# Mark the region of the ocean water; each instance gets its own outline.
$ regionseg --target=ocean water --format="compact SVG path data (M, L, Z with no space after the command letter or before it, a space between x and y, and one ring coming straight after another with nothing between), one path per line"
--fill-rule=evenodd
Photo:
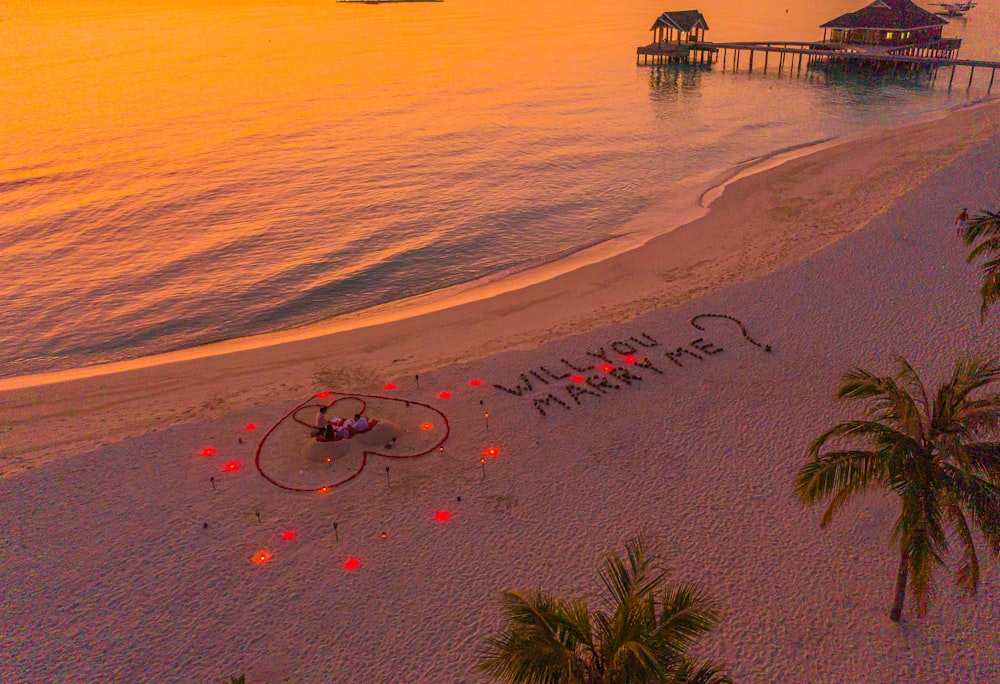
M635 47L650 41L649 26L667 6L658 1L468 0L390 5L337 4L331 0L291 0L279 3L248 0L7 0L0 13L0 378L127 359L308 324L416 294L524 269L632 231L640 215L666 231L710 184L735 167L779 150L896 123L982 99L989 73L956 83L835 77L723 72L720 67L636 67ZM813 40L823 37L818 24L865 4L861 1L702 0L713 40ZM1000 10L991 2L945 28L945 35L965 38L962 56L999 59Z

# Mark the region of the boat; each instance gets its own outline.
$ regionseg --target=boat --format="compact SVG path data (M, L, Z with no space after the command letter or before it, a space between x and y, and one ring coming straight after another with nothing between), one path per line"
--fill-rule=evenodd
M968 2L962 3L932 3L933 6L942 8L934 13L936 14L955 17L964 16L970 10L978 4L970 0Z

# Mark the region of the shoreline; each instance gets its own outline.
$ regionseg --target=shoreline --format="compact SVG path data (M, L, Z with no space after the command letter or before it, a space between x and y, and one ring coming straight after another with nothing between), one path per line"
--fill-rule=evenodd
M952 548L925 617L909 594L901 623L888 619L899 558L890 541L900 505L891 494L868 491L821 529L822 506L803 509L793 486L814 437L862 408L834 400L838 376L851 367L891 373L895 355L905 356L931 388L948 380L953 363L965 354L1000 348L1000 327L979 320L979 272L965 261L969 248L954 236L953 220L960 207L993 207L1000 182L1000 111L993 109L928 129L823 152L732 185L710 216L619 261L617 272L599 263L532 289L531 301L514 295L379 328L377 336L355 332L306 343L4 395L2 429L14 415L8 399L35 402L24 410L31 438L76 443L76 457L29 465L16 477L0 478L0 496L9 508L1 548L7 650L0 659L2 681L136 681L154 672L167 681L211 681L243 671L252 682L366 681L474 682L483 643L502 626L501 590L539 591L596 605L602 594L594 573L603 556L641 529L663 550L674 578L708 590L725 613L719 628L698 645L696 657L718 663L737 682L998 681L1000 665L994 626L1000 619L1000 561L981 547L978 597L968 597L952 580L962 549ZM319 389L373 395L381 378L399 378L390 400L363 409L402 426L394 457L432 451L406 461L362 452L364 441L320 446L302 426L269 428ZM266 471L282 482L306 484L364 468L348 485L323 493L291 493L266 482L254 468L262 449ZM537 329L585 319L577 304L599 306L603 292L608 323L535 344ZM585 386L565 378L521 393L496 389L574 368L595 381ZM643 347L644 361L607 376L587 364L617 363L628 339ZM677 276L686 267L693 271L682 288L651 291L659 269ZM446 356L458 359L417 379L403 371ZM698 318L712 313L736 317L765 349L750 343L731 322ZM2 435L4 450L24 437L19 427ZM525 333L523 352L509 344L519 328ZM677 306L634 300L644 293ZM503 351L476 358L473 351L494 346ZM446 450L434 454L432 445L447 433ZM581 289L597 280L607 285L589 294Z
M247 339L218 343L209 357L201 347L195 359L174 352L169 362L132 367L109 374L90 367L52 384L0 381L0 423L5 448L0 459L0 478L36 465L149 431L152 425L167 425L221 417L238 406L264 406L299 399L316 388L361 391L379 388L383 383L507 351L533 348L553 340L623 322L653 310L673 307L705 294L756 279L806 257L864 226L921 181L1000 127L1000 106L995 103L956 110L943 120L906 125L823 149L730 183L702 217L644 242L641 247L581 266L520 289L506 289L483 298L376 325L370 322L337 332L328 329L274 345L270 336L247 349L236 349ZM57 420L72 421L77 428L71 442L39 427Z
M563 252L544 262L518 269L508 269L459 284L419 294L300 326L211 342L195 346L118 361L88 365L59 370L0 378L0 393L62 383L282 345L413 318L535 286L590 265L609 260L642 247L652 240L687 226L708 214L713 203L734 183L828 149L875 137L885 133L944 119L955 113L989 105L994 101L988 100L957 106L952 109L914 117L889 127L872 129L848 136L816 140L781 148L737 164L720 172L709 172L712 180L694 199L694 206L676 207L681 213L668 219L669 226L642 230L642 226L651 222L651 216L667 208L666 203L655 204L623 225L615 234Z

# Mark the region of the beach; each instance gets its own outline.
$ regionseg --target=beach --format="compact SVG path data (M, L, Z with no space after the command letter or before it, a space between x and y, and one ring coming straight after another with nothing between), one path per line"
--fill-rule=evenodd
M538 589L596 599L596 564L640 528L665 545L677 577L709 587L726 609L721 629L704 643L703 655L726 664L736 681L995 681L1000 676L998 564L985 558L978 599L963 599L943 573L925 619L908 610L899 626L887 619L896 559L889 543L894 501L874 494L846 508L830 528L818 529L820 510L803 510L791 491L809 441L848 413L832 399L838 377L854 365L885 372L902 353L933 385L962 353L997 349L995 315L979 323L978 276L952 226L962 207L995 209L1000 178L1000 109L995 103L953 111L947 118L878 131L799 157L731 183L703 217L627 252L522 287L419 315L337 332L314 328L289 341L240 340L108 374L52 382L0 381L3 624L0 681L116 680L214 681L245 671L249 681L475 682L474 664L483 639L500 625L497 598L503 588ZM270 427L318 392L355 393L431 406L447 416L445 449L403 461L372 456L355 480L324 492L296 493L272 485L253 466L258 446ZM613 382L572 385L571 372L591 375L628 354L644 362ZM284 451L261 451L293 475L306 433L283 437ZM264 549L268 563L252 561Z

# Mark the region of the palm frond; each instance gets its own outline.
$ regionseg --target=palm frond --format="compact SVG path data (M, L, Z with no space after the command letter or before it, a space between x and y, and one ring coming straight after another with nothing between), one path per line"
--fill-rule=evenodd
M666 589L662 597L655 636L657 643L669 644L680 653L685 652L687 647L717 627L721 620L721 608L712 596L697 586L690 584L677 584Z
M964 470L968 470L970 474L981 477L995 484L1000 484L1000 443L989 442L985 443L961 443L956 450L957 455L956 464Z
M831 503L831 507L824 516L823 527L831 515L852 496L869 487L884 481L886 472L885 459L876 451L849 450L847 451L834 451L815 455L812 460L801 468L797 477L795 492L804 505L812 505L832 496L835 501Z
M980 530L989 549L996 555L1000 556L1000 484L974 475L967 470L963 471L946 465L944 469L951 483L951 491L961 504Z
M976 399L967 399L961 406L955 417L956 422L961 429L955 432L967 440L985 434L1000 435L1000 395L993 395L988 397Z
M966 221L960 233L960 235L967 244L971 244L977 240L983 238L989 238L1000 233L1000 214L985 210L980 210Z
M987 258L987 260L995 260L1000 253L1000 236L994 235L985 239L973 248L967 257L967 262L970 263L979 259Z
M720 622L720 609L707 593L688 586L675 587L665 584L665 567L658 549L640 534L626 542L624 556L606 556L600 574L610 599L610 611L590 611L582 601L563 601L538 592L526 595L509 590L501 595L501 607L507 622L500 633L487 639L478 668L501 681L533 684L622 683L671 682L687 661L687 648ZM725 684L729 679L714 677L719 671L715 665L688 666L689 670L703 679L692 680L693 684Z
M933 501L928 501L928 497L911 491L903 496L903 509L893 535L907 552L909 564L909 574L913 595L918 607L918 616L922 616L926 613L927 603L935 592L934 571L944 565L944 556L948 551L947 539L942 523L941 509L935 496Z
M956 572L956 584L964 589L966 595L974 595L977 590L980 577L980 569L972 532L956 497L949 495L944 505L944 510L962 545L962 560Z
M904 390L912 397L914 402L919 402L919 410L922 420L928 419L931 414L931 407L926 387L915 370L905 357L899 355L895 358L900 369L898 373L898 377L902 382Z
M508 619L508 624L498 636L488 638L478 669L504 681L514 683L543 684L567 684L573 681L575 673L580 669L577 648L580 644L578 637L583 629L574 623L572 617L580 614L579 608L538 592L526 596L514 591L506 591L502 593L501 607Z
M857 439L879 447L893 446L904 450L917 443L913 437L891 426L872 420L847 420L842 423L838 423L811 442L807 450L809 457L813 459L817 458L825 445L832 439Z
M977 356L961 359L956 363L949 381L940 386L935 398L932 424L934 431L946 434L958 434L967 427L962 421L970 394L997 381L1000 377L1000 366L993 360Z
M665 581L667 570L662 564L660 551L648 542L644 533L640 533L625 543L626 555L625 559L613 553L606 555L600 575L601 580L608 592L613 605L619 606L626 605L637 596L645 596L656 591L659 586Z
M1000 300L1000 273L989 273L984 276L980 291L981 304L980 311L980 323L985 321L990 309Z
M876 375L859 368L854 368L843 375L837 394L837 399L856 400L870 400L870 413L875 420L892 422L897 425L904 431L915 436L922 435L922 427L919 410L913 398L892 377ZM902 374L908 379L905 367Z
M970 394L976 390L987 386L1000 379L1000 365L996 360L977 355L962 359L957 362L949 384L954 386L956 404L960 404L966 401Z
M710 664L701 663L685 660L678 668L670 684L734 684L728 676L724 675L722 669Z

